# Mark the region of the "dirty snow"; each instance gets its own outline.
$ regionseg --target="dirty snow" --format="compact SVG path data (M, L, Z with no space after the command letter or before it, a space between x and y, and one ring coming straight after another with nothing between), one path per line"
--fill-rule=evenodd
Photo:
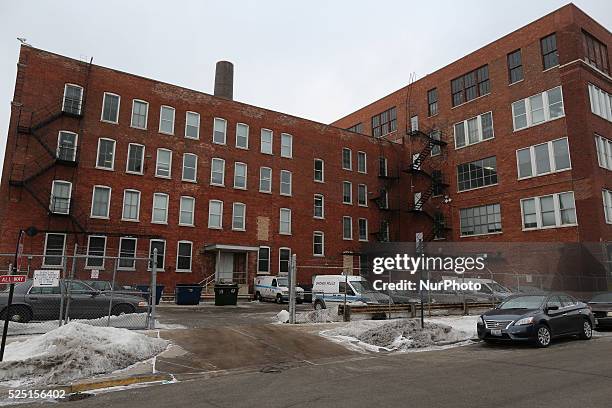
M319 310L314 310L306 312L302 312L296 313L295 322L299 324L318 323L326 323L340 321L342 320L342 316L338 316L338 306L333 306L328 308ZM287 310L283 310L276 315L276 319L281 323L289 323L289 313Z
M66 384L77 379L115 371L152 357L165 350L169 342L159 338L155 338L121 328L100 327L74 322L68 324L50 331L46 334L23 341L8 344L5 351L5 361L0 362L0 384L7 387L22 386L45 386L55 384Z
M9 326L8 335L19 335L42 334L58 328L58 320L51 321L22 323L9 321ZM134 313L132 314L124 314L117 316L111 316L110 322L110 326L120 328L147 328L147 313ZM73 319L70 321L99 327L108 325L108 316L94 319Z

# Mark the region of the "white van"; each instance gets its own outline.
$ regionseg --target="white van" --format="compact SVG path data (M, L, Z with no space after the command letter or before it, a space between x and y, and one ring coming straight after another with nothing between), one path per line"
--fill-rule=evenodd
M330 304L335 304L344 303L345 297L347 304L365 303L368 304L388 304L392 302L388 295L375 290L370 282L360 276L332 275L316 275L313 280L312 298L315 309L325 309Z
M257 276L254 280L254 294L255 300L263 301L267 299L276 301L278 303L289 300L288 278L285 276L273 276L267 275L265 276ZM304 290L300 287L296 285L296 303L302 303L304 298Z

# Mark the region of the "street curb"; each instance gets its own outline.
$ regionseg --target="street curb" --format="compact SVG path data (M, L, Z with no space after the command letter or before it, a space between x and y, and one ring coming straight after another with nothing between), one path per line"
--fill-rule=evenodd
M108 379L75 384L67 386L54 387L53 390L63 390L68 394L95 390L105 388L109 388L144 383L165 381L169 381L173 380L172 376L168 374L151 374L149 375L141 375L116 379Z

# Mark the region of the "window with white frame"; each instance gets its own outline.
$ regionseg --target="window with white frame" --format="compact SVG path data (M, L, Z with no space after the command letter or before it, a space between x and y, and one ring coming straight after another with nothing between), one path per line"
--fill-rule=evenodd
M517 159L518 175L519 179L528 178L567 170L571 168L568 142L568 138L561 138L546 143L540 144L517 150Z
M596 148L599 166L605 169L612 170L612 140L608 139L596 134L595 137Z
M127 221L139 221L139 212L141 193L140 191L131 189L125 189L124 192L123 203L122 216L122 220Z
M56 153L56 158L63 161L70 162L75 162L76 158L78 138L78 134L68 131L63 130L58 132L58 139Z
M170 135L174 135L175 114L175 110L173 107L162 105L160 109L160 115L159 132Z
M86 263L85 268L97 268L104 269L104 260L106 245L106 236L97 236L89 235L88 238L88 243Z
M498 233L502 231L501 216L501 208L499 203L460 209L460 226L461 236L483 235L488 234Z
M106 186L101 186L97 185L93 187L92 198L91 214L91 218L97 218L108 219L109 217L110 204L111 194L111 188Z
M343 230L343 239L346 240L351 240L353 239L352 232L352 218L349 216L343 216L342 222Z
M368 220L364 218L360 218L359 217L358 222L359 241L365 242L368 241Z
M364 184L359 184L358 187L358 205L360 206L367 207L367 186Z
M324 196L320 194L315 194L314 197L314 204L313 217L319 219L324 219Z
M183 157L182 180L189 182L197 182L197 163L198 159L197 155L190 153L184 153Z
M261 134L260 149L261 153L273 155L273 134L272 130L266 129L261 129Z
M246 223L246 204L235 202L237 203L233 203L232 222L232 229L238 231L245 231L246 227L245 223Z
M562 91L562 87L560 86L512 103L513 125L515 131L540 124L561 117L565 116Z
M350 149L348 148L343 148L342 151L342 168L345 170L352 170L352 153Z
M280 173L280 195L291 196L292 194L292 173L289 171L285 170L281 170Z
M292 231L291 213L291 209L286 208L282 208L281 207L280 212L279 233L285 235L290 235Z
M131 143L128 146L128 154L126 168L127 173L142 175L144 172L144 160L145 146L139 144Z
M209 229L222 229L223 201L216 200L210 200L209 203L208 226Z
M359 151L357 157L357 171L360 173L367 173L367 156L365 152Z
M75 115L80 115L82 110L83 100L83 87L79 85L66 83L64 89L64 93L62 103L62 112L64 112Z
M247 190L247 164L240 162L235 162L234 173L234 183L233 188L237 189Z
M120 237L119 248L119 258L118 269L123 270L135 270L136 260L135 260L137 248L137 238L129 237Z
M159 148L157 151L156 167L155 176L163 178L171 178L171 172L172 152L171 150Z
M603 189L602 193L603 197L603 201L605 218L606 223L611 224L612 224L612 190L609 190Z
M264 246L259 247L258 254L258 266L257 273L262 274L266 274L270 273L270 247Z
M49 210L53 213L60 214L70 214L71 195L72 183L67 181L59 180L53 180L52 185Z
M168 194L162 193L154 193L153 198L152 219L151 223L167 224L168 214L168 204L169 198Z
M98 142L97 157L96 164L96 168L100 169L109 170L114 170L114 166L115 148L116 144L115 140L110 139L106 138L99 138Z
M260 170L260 176L259 191L262 192L267 193L271 193L272 189L272 169L267 167L261 167Z
M324 256L324 233L321 231L316 231L314 232L313 233L313 255L316 256Z
M314 159L314 181L319 182L324 182L324 161L321 159Z
M118 124L119 114L120 100L120 96L116 94L105 92L103 98L103 103L101 120L106 122Z
M135 128L146 130L147 126L148 114L148 110L149 104L145 101L134 99L132 107L131 126Z
M292 135L285 133L281 133L281 157L288 158L292 158L292 143L293 139Z
M227 121L222 118L214 118L213 131L213 143L225 145L226 143Z
M570 192L558 193L550 195L529 198L521 200L521 206L524 230L550 228L576 225L577 221L574 197L574 192Z
M196 112L186 111L185 137L188 138L195 139L199 139L200 123L200 114Z
M492 117L492 112L487 112L472 118L465 120L454 125L455 147L459 148L478 143L490 139L494 138L493 124Z
M612 122L612 95L594 85L589 83L588 87L591 109L592 113L605 119Z
M249 145L249 125L242 123L237 123L236 130L236 148L244 149L248 149Z
M287 275L289 272L291 257L291 249L289 248L281 247L283 248L279 248L279 275Z
M149 258L153 259L154 254L154 250L158 249L157 250L156 265L157 270L163 270L165 267L165 261L166 241L162 239L150 239ZM149 263L149 268L152 268L152 262Z
M193 243L190 241L178 241L177 249L176 272L192 272L192 253Z
M184 226L194 226L194 220L195 198L193 197L185 196L181 196L180 200L179 219L179 225Z
M348 181L344 181L343 184L343 201L341 201L345 204L352 204L352 183Z
M66 238L66 234L56 233L47 233L45 236L45 242L44 251L43 266L50 267L63 265L63 259L65 250Z
M220 158L213 158L211 161L211 177L210 184L218 186L224 186L225 166L225 160Z

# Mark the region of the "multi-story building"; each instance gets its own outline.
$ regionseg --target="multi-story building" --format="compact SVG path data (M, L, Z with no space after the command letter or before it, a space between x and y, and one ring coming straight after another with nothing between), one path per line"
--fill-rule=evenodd
M329 125L233 101L231 64L218 63L214 96L53 54L26 45L21 48L1 187L0 212L2 218L0 252L13 251L18 231L34 225L42 233L25 241L25 253L42 253L41 267L65 267L63 255L70 254L75 244L89 256L85 268L109 269L97 255L121 255L119 267L144 277L147 268L135 268L130 258L137 254L148 256L157 248L161 283L199 282L215 277L247 282L257 273L287 273L292 253L298 256L298 279L305 283L325 266L350 269L364 242L427 240L525 242L612 242L612 80L609 63L612 33L570 4Z

